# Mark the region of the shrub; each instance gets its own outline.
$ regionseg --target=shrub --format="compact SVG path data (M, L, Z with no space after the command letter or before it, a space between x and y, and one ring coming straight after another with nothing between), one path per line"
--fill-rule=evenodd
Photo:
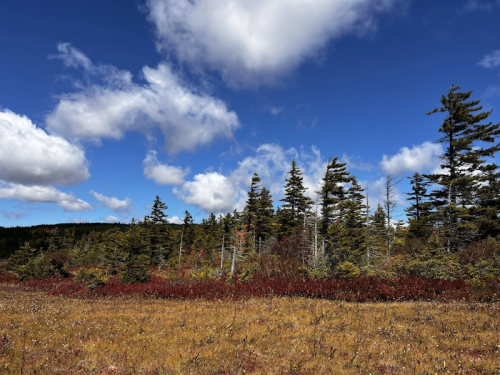
M66 265L72 260L71 256L64 252L60 251L59 252L51 253L45 255L48 261L52 266L55 274L65 277L69 277L70 273L65 269L65 265Z
M146 283L150 281L151 277L149 269L145 266L141 265L127 264L123 269L120 276L120 282L124 284Z
M86 287L90 289L94 289L99 286L104 286L107 282L109 278L108 278L103 270L96 268L91 268L87 269L83 268L78 270L75 276L75 281L86 286Z
M453 256L444 256L439 258L435 258L423 261L419 259L410 262L407 267L409 273L413 275L430 279L454 280L461 277L461 266Z
M329 276L329 268L325 266L323 267L311 268L307 268L306 271L307 276L309 279L320 280L327 279Z
M46 256L39 256L29 260L27 264L18 266L14 268L13 272L22 280L29 279L43 279L52 276L56 275L56 272L48 257Z
M360 269L352 263L350 262L342 262L337 266L336 275L338 278L343 279L347 279L356 278L360 276Z
M500 275L500 269L496 268L492 261L481 260L472 265L467 266L463 268L465 268L469 277L473 279L485 280L489 280L494 278Z

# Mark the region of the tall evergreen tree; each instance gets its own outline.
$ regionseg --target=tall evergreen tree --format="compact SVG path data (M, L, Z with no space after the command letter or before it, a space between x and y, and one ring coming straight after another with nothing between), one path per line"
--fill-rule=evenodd
M259 242L258 243L264 242L270 238L273 234L274 230L273 229L274 213L273 202L272 197L270 192L267 188L263 187L260 192L258 198L255 229L256 234L256 238Z
M492 157L500 148L500 144L494 144L500 133L500 124L494 124L490 122L486 124L480 124L489 117L492 111L481 112L480 100L469 100L472 92L460 92L460 87L453 85L448 90L448 94L442 96L441 101L442 107L435 109L427 114L442 112L447 114L438 131L443 135L437 140L447 148L441 158L442 162L441 168L444 172L427 175L430 181L441 187L433 192L434 204L438 210L439 221L442 227L441 232L447 241L447 248L448 252L457 250L465 246L473 239L476 230L470 208L474 205L475 196L478 190L478 173L487 161L483 158Z
M164 212L169 208L165 203L161 201L160 197L157 195L154 201L150 215L147 215L144 220L144 225L147 227L148 235L150 242L150 265L158 262L162 259L167 258L171 250L169 242L168 223L167 219L168 215Z
M415 237L425 237L430 235L431 224L430 223L430 219L432 212L432 203L428 201L428 197L427 188L431 183L423 176L416 172L413 176L409 177L412 188L412 192L406 194L409 196L406 200L412 202L410 207L405 210L409 219L409 235Z
M348 237L350 250L349 253L349 260L355 263L360 264L365 256L367 243L364 212L365 208L364 200L365 198L363 194L364 190L359 184L356 178L352 177L352 183L348 190L348 200L346 206L344 224L348 231Z
M284 202L282 209L287 212L290 222L290 227L285 231L289 234L293 233L295 229L301 225L304 217L307 213L312 205L311 199L303 194L307 189L303 184L303 180L302 173L298 167L294 158L291 164L291 170L288 172L289 176L286 180L284 190L285 190L284 197L281 201Z
M353 180L346 168L346 163L340 163L337 157L330 159L328 164L320 193L321 200L322 226L322 234L326 233L330 225L337 221L342 222L346 210L347 192L345 185Z
M247 231L251 232L251 227L255 225L255 220L257 213L259 196L261 188L260 184L261 180L258 174L254 172L251 182L250 189L248 192L248 198L246 202L246 206L244 211L246 218Z

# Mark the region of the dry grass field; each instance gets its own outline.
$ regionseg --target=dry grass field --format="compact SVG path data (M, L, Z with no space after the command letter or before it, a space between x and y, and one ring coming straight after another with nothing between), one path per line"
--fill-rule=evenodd
M438 374L496 374L500 372L500 306L496 304L426 303L370 303L360 304L298 298L271 298L240 301L186 301L130 298L116 299L76 299L48 296L40 292L26 293L17 285L0 285L0 374Z

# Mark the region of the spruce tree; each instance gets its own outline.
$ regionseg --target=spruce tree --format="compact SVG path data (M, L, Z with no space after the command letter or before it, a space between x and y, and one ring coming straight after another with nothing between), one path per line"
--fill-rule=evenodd
M489 117L492 111L481 112L480 100L469 100L472 92L460 92L460 87L453 85L448 90L448 94L442 96L441 101L442 107L435 109L427 114L442 112L447 114L438 131L443 135L437 141L446 146L445 153L441 156L443 173L427 174L430 181L440 186L433 194L434 202L441 226L441 232L446 239L448 252L455 251L468 245L474 237L477 231L474 221L473 211L474 202L479 186L478 173L485 164L485 158L492 157L500 148L500 144L495 144L496 139L500 134L500 124L494 124L490 122L486 124L480 124Z
M405 210L409 219L409 234L413 237L426 237L430 235L431 224L430 223L430 219L432 212L432 204L428 200L427 188L431 183L423 176L416 172L413 176L409 177L412 188L412 192L406 194L409 196L406 200L412 202L410 207Z
M347 190L344 186L353 180L346 168L346 163L339 163L337 156L333 159L330 158L325 175L320 193L321 200L322 226L322 234L326 233L330 225L337 221L342 222L346 207L345 206L347 199Z
M260 192L258 197L256 218L255 227L256 238L259 244L266 241L273 236L273 224L274 214L273 201L270 192L267 188L263 187Z
M365 208L364 200L365 198L363 194L364 190L359 184L356 178L352 177L352 182L347 192L348 194L348 199L346 205L344 224L348 231L348 237L350 250L349 253L349 261L357 264L361 263L366 254L367 239L366 236L366 226L364 214Z
M168 223L167 219L168 215L164 212L169 208L165 203L161 201L160 197L157 195L154 201L150 215L146 216L144 220L144 224L147 228L151 247L150 260L150 265L158 262L162 259L168 257L170 244L169 243Z
M303 194L307 189L303 184L303 180L302 173L298 167L294 158L291 164L291 170L288 172L289 176L285 181L284 194L285 197L279 201L284 201L283 210L287 212L289 217L290 223L288 224L291 226L284 231L289 234L293 233L295 229L301 225L304 217L307 213L312 205L311 199Z
M259 195L261 188L260 184L261 180L257 173L254 173L251 182L250 189L248 192L248 198L246 202L246 206L244 211L246 216L246 220L247 230L249 232L251 231L251 227L255 225L255 219L257 212Z

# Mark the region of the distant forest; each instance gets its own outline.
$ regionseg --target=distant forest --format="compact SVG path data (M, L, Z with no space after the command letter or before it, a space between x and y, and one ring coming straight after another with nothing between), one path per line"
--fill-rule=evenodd
M86 236L94 232L104 232L114 228L118 228L123 231L127 230L128 224L114 223L116 224L102 223L63 223L57 224L38 225L26 227L4 227L0 226L0 259L9 257L25 243L29 241L30 245L38 249L48 249L51 244L55 242L54 238L62 238L61 241L64 242L63 238L72 236L77 241L81 240L84 235Z

